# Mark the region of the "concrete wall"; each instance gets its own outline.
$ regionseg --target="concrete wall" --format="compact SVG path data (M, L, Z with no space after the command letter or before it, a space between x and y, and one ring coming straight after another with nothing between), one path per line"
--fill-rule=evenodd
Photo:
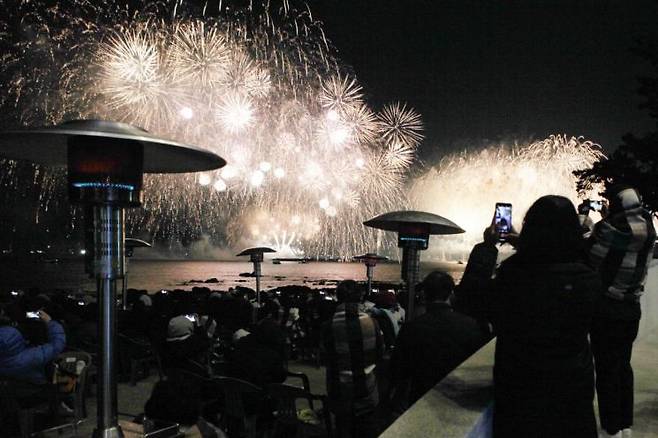
M638 340L642 340L648 338L658 337L658 263L658 259L654 259L649 270L645 286L645 290L641 300L642 312L642 316Z

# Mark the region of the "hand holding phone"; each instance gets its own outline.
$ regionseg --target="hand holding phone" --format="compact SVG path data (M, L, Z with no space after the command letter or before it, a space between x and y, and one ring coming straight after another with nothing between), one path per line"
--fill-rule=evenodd
M589 200L589 207L592 211L601 212L603 208L603 201L599 200Z
M505 203L497 202L495 208L494 219L493 223L496 231L498 233L500 242L504 242L506 235L512 232L512 203Z

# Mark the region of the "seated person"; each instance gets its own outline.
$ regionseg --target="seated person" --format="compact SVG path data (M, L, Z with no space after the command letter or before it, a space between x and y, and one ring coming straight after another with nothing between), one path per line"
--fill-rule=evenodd
M157 382L153 388L151 395L144 408L145 423L153 419L179 423L181 431L185 437L204 438L226 438L225 433L211 423L205 420L201 415L201 406L202 392L199 385L191 384L185 380L175 378Z
M211 345L212 332L214 328L214 322L206 316L200 317L195 314L179 315L174 317L168 322L167 335L162 358L164 369L183 369L201 375L207 375L209 371L207 364L207 355Z
M282 383L286 380L287 372L285 358L286 337L284 332L276 322L266 319L256 326L254 332L241 339L236 343L234 351L229 355L228 375L237 378L247 381L261 387L274 383Z
M373 297L374 302L374 306L366 311L372 317L376 319L384 336L384 340L387 350L390 350L394 345L401 326L404 320L405 311L397 302L396 294L390 291L386 291L378 294Z
M452 277L440 271L434 271L428 275L418 287L424 291L427 304L426 313L404 324L401 329L393 352L391 365L393 382L399 388L410 383L409 405L411 405L478 349L486 343L490 336L487 332L482 330L476 321L470 317L453 311L450 302L450 298L455 286Z
M46 395L42 388L48 381L45 368L64 350L66 343L65 333L61 325L55 321L44 311L39 311L38 316L47 329L48 338L46 343L41 345L30 345L20 331L14 327L14 323L2 314L0 318L0 378L9 378L17 383L16 388L18 397L28 404L45 400Z

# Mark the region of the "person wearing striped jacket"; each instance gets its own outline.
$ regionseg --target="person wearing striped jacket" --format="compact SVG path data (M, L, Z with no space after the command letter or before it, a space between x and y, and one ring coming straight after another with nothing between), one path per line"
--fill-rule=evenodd
M323 341L326 365L327 390L332 409L336 417L336 425L339 437L375 437L378 433L374 413L379 401L375 369L377 362L382 358L384 350L383 335L375 319L367 314L361 302L363 292L354 280L345 280L338 284L337 291L338 305L332 319L324 326Z
M640 195L634 188L626 185L614 185L605 192L609 205L602 213L603 219L595 225L589 240L589 262L601 275L603 288L599 306L593 320L590 336L596 369L596 385L599 404L599 414L604 436L629 437L633 419L633 371L630 363L633 343L637 335L641 316L640 297L643 292L649 264L652 258L656 236L651 213L643 208Z

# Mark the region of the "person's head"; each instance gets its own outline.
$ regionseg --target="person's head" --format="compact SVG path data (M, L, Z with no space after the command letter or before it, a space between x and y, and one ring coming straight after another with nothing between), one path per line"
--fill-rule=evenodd
M337 298L340 303L359 303L362 297L362 293L359 287L357 282L353 280L345 280L338 283L336 290Z
M174 317L169 321L167 329L167 341L169 342L182 341L192 336L194 332L195 323L194 319L185 315L180 315Z
M555 262L576 260L582 257L584 241L582 235L582 230L575 207L571 201L564 196L548 195L542 197L535 201L526 214L523 223L523 227L519 237L517 248L519 255L529 259L538 257L546 261L551 261Z
M418 287L424 292L427 303L428 302L447 301L453 291L455 286L453 278L448 274L439 270L435 270L428 274Z
M153 302L151 298L148 294L144 293L140 294L138 300L137 298L137 302L141 303L142 306L146 308L151 308L153 304Z
M608 202L608 213L612 214L631 209L637 208L641 206L641 198L636 189L629 185L625 184L614 184L607 188L604 195Z
M270 320L261 320L256 326L253 331L251 336L260 344L276 351L282 351L285 347L286 341L285 336L282 332L279 325L275 322Z
M391 309L397 305L397 299L395 293L391 291L384 291L374 296L374 302L376 307L381 308L387 309Z

